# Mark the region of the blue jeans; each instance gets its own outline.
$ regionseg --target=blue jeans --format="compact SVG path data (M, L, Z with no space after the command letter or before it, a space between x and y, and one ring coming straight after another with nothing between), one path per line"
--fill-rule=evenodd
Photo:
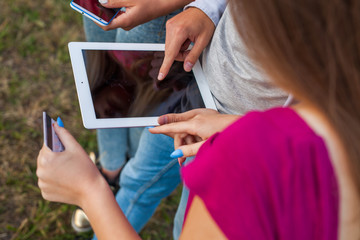
M97 130L97 136L99 151L99 160L102 167L108 170L113 171L117 170L121 168L125 165L127 159L131 158L135 155L143 128L120 128L116 129L101 129Z
M116 196L116 200L135 230L139 232L151 217L162 198L166 197L176 188L180 181L179 167L176 160L169 157L173 150L173 139L164 135L152 135L149 131L140 129L99 129L97 133L99 146L100 162L107 170L115 170L125 165L127 155L130 159L123 169L120 176L120 189ZM128 32L121 29L112 30L105 32L90 20L84 17L85 32L88 41L107 42L127 42L164 43L165 39L165 23L170 16L159 18L135 28ZM176 228L182 230L182 220L176 222L181 224ZM181 211L185 212L185 208Z

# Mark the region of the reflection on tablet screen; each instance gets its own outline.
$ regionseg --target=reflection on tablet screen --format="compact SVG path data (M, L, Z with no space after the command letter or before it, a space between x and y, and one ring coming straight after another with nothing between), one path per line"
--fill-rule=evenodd
M167 77L162 81L157 81L157 76L164 57L164 52L148 51L104 50L83 50L87 72L96 118L148 117L153 116L157 116L168 113L177 113L187 111L196 108L204 107L204 103L192 72L189 73L184 71L182 62L175 62L171 68Z

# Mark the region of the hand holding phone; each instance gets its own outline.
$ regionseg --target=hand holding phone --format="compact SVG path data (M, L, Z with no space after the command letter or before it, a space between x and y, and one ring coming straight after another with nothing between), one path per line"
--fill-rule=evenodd
M54 152L60 152L64 151L65 148L56 134L53 127L53 123L55 123L55 122L52 118L48 116L46 112L43 112L43 130L44 140L44 144L48 147Z
M106 9L120 9L120 10L115 17L106 23L101 22L101 24L98 19L99 15L95 14L96 17L89 17L97 23L98 23L103 30L110 30L118 28L121 28L128 31L135 27L139 25L150 21L159 17L167 15L172 12L178 9L182 9L185 5L195 0L170 0L166 1L162 0L133 0L129 1L119 0L102 0L100 5ZM79 6L80 1L88 2L92 2L98 4L98 0L73 0L71 6L76 10L82 13L87 16L84 11L79 11L79 7L75 8L73 5L75 4ZM87 9L86 7L82 7L83 9Z
M99 0L73 0L70 4L71 7L75 10L99 24L103 26L107 26L116 16L119 12L121 10L117 9L107 8L101 5L98 1Z

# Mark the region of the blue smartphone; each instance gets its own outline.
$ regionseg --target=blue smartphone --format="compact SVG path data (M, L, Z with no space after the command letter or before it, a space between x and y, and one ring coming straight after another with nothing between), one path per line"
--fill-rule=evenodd
M55 122L51 117L50 118L46 112L43 112L43 130L44 140L44 144L48 147L54 152L60 152L64 151L65 148L56 134L53 127L53 123Z
M71 7L75 10L99 24L103 26L107 26L116 16L120 11L120 9L112 9L103 7L98 1L99 0L72 0L70 4Z

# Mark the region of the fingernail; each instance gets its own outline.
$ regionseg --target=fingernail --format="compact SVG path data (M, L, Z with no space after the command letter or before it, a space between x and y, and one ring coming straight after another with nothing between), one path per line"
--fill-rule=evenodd
M163 73L159 73L158 76L158 80L163 80L164 78L164 74Z
M170 157L173 158L179 158L184 156L183 151L180 149L179 149L175 150L175 151L171 153Z
M60 127L64 127L64 123L62 121L60 117L57 118L57 123Z
M187 71L188 72L192 70L193 66L194 65L190 62L185 62L184 68L186 72Z
M97 0L100 2L98 3L104 4L108 3L108 0Z
M154 126L149 126L145 128L148 129L148 130L154 128Z
M161 125L169 123L168 122L167 117L165 116L160 116L158 119L158 123Z

